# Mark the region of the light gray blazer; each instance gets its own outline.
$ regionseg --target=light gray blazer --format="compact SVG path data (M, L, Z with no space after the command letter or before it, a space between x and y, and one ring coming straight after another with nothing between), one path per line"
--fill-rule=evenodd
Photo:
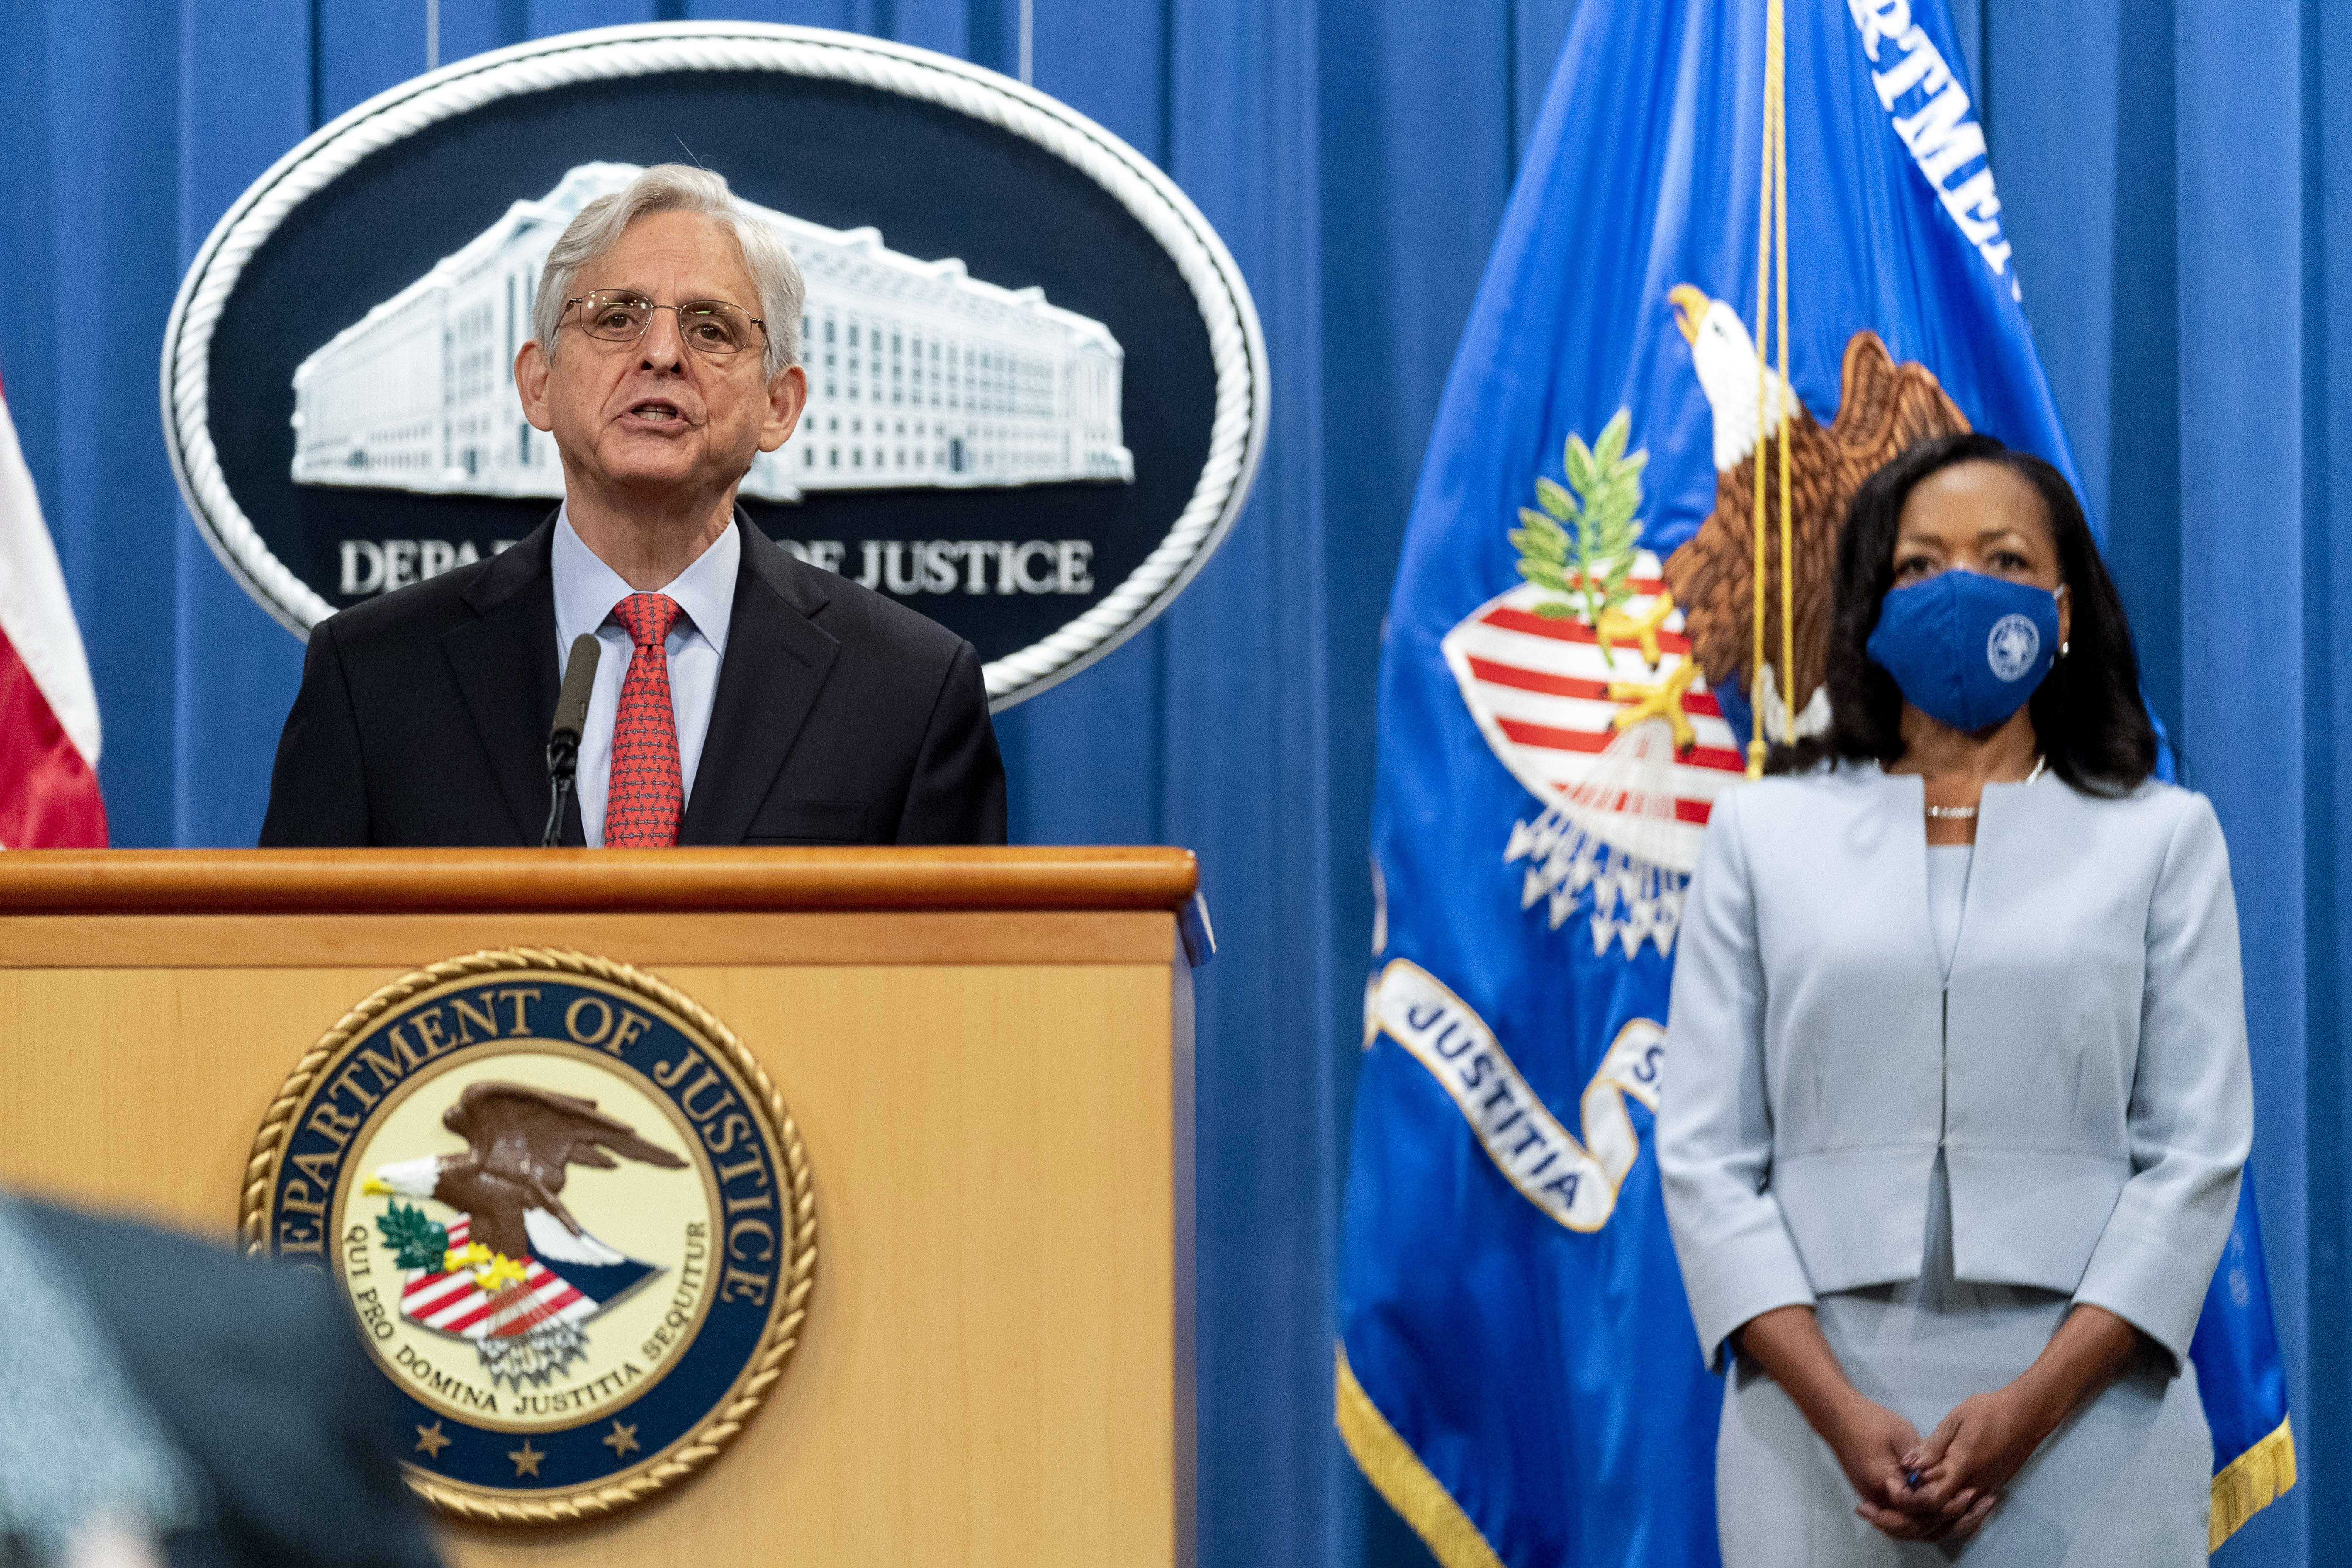
M1944 984L1927 905L1923 782L1850 764L1806 776L1768 779L1727 794L1716 806L1680 931L1656 1140L1667 1214L1696 1326L1711 1363L1732 1331L1768 1309L1921 1274L1933 1161L1946 1152L1957 1278L2042 1288L2114 1310L2178 1357L2185 1355L2233 1215L2251 1135L2252 1103L2236 915L2221 827L2204 796L2152 782L2121 801L2080 795L2057 778L1986 787L1950 984Z

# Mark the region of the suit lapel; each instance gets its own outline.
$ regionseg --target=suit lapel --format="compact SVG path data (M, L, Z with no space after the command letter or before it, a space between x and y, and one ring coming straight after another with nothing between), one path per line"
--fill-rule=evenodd
M763 536L739 508L735 522L743 539L728 638L694 788L680 828L680 844L730 846L741 843L824 684L840 644L814 623L828 600L814 572L794 572L791 557Z
M2096 829L2075 816L2083 798L2055 775L2046 775L2031 782L1990 783L1982 787L1976 837L1953 966L1956 980L1970 954L1989 941L2004 941L2003 933L1989 931L1995 921L2013 922L2022 917L2001 912L2051 908L2050 881L2075 858L2080 846L2089 843Z
M551 519L495 559L464 597L478 618L445 634L440 640L476 732L523 844L538 844L550 798L545 765L545 735L561 679L556 661L552 586L549 564L553 522Z

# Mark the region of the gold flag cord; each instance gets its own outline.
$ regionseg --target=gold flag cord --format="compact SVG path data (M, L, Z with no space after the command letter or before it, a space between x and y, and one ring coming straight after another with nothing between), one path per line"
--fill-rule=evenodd
M1782 404L1778 418L1781 650L1779 687L1783 700L1782 741L1794 742L1793 691L1789 673L1793 665L1793 536L1790 441L1794 391L1790 378L1785 100L1785 0L1767 0L1766 51L1759 203L1755 338L1758 373L1757 425L1752 523L1754 564L1751 590L1754 637L1750 670L1751 737L1748 757L1748 776L1760 777L1768 748L1763 700L1767 633L1767 423L1773 416L1769 360L1776 313Z
M1777 336L1781 405L1779 424L1780 566L1782 653L1779 684L1782 700L1783 744L1794 745L1796 691L1793 652L1793 583L1794 579L1791 453L1795 396L1790 373L1790 335L1784 0L1769 0L1767 96L1772 119L1770 139L1773 143L1778 328Z

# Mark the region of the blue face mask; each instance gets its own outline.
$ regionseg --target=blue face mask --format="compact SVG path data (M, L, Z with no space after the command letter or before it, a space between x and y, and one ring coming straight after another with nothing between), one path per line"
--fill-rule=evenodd
M2049 673L2058 651L2059 624L2056 595L2038 587L1960 569L1948 569L1923 582L1889 592L1865 648L1873 660L1892 675L1907 701L1949 727L1974 732L2004 721L2027 700Z

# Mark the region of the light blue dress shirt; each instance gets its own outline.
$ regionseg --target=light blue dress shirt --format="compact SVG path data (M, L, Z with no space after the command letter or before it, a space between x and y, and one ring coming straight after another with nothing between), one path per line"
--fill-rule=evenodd
M593 632L602 649L579 753L575 788L588 847L602 847L614 728L620 695L634 648L629 634L612 617L613 607L635 591L584 544L570 522L567 507L559 515L551 553L559 667L577 636ZM682 612L665 642L685 796L691 798L730 626L741 549L739 532L732 526L660 592L679 604Z

